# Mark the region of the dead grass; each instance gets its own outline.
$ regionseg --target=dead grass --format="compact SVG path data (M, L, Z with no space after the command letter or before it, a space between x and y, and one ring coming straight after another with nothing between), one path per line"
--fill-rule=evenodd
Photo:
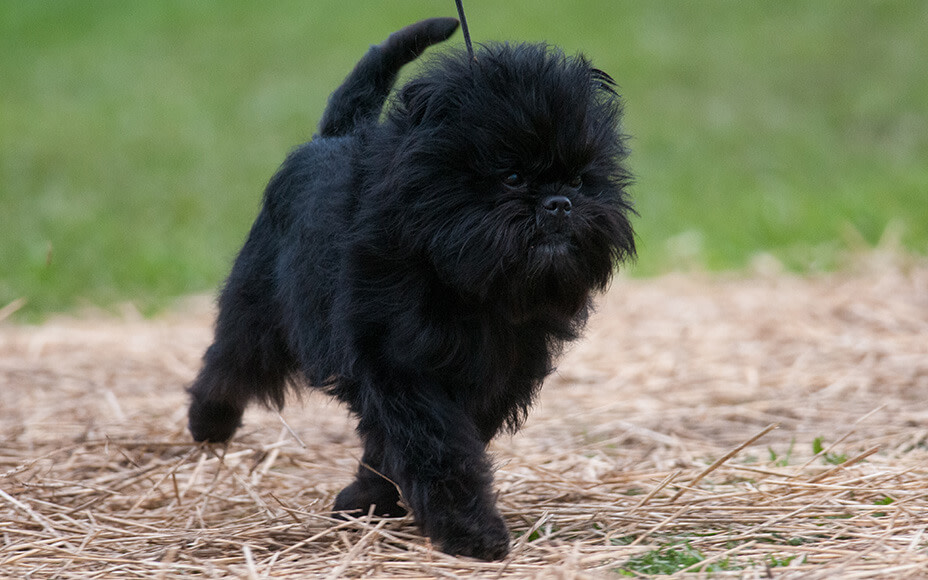
M513 532L512 556L500 564L449 557L431 548L407 519L336 522L326 514L336 492L351 479L359 451L345 409L315 394L287 409L282 417L258 410L248 412L245 428L227 449L201 449L187 441L183 387L192 378L209 337L210 309L203 301L151 322L134 317L61 319L36 327L0 326L0 576L41 578L306 577L488 578L577 577L624 574L769 578L928 578L928 264L888 261L827 277L758 276L736 279L687 275L642 281L619 279L606 297L588 335L563 361L523 432L494 442L500 504Z

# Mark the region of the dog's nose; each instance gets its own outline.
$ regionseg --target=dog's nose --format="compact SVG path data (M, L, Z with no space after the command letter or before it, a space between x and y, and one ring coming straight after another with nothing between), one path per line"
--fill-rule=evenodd
M566 217L570 213L572 206L571 202L566 196L560 195L553 195L547 197L542 200L542 206L544 210L553 215Z

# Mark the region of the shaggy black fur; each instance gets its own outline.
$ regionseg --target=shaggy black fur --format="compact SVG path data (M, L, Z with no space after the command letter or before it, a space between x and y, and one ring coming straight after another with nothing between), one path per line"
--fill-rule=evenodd
M417 77L402 88L379 119L399 68L456 30L455 19L432 19L407 27L371 49L329 101L316 138L292 152L266 188L263 207L222 291L214 342L204 356L204 366L190 390L189 426L195 440L221 442L231 438L249 401L282 407L289 386L305 381L342 400L359 419L358 431L366 449L355 481L339 494L334 509L401 516L401 496L425 533L448 553L500 560L508 551L509 533L494 504L488 442L503 429L517 430L562 344L577 337L590 311L592 294L605 288L617 263L635 255L623 137L618 127L621 106L610 77L584 60L543 45L492 45L479 48L473 61L461 50L431 60Z

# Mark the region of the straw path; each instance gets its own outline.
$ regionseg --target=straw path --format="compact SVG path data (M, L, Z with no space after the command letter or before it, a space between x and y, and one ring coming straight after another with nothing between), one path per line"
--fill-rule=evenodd
M586 337L565 356L522 433L493 442L499 503L513 533L512 557L497 564L450 557L434 549L407 519L334 521L327 512L338 490L351 480L360 451L344 408L315 393L293 402L281 415L250 409L245 426L227 448L205 449L188 442L183 387L193 377L210 334L211 310L204 299L147 322L131 315L57 319L36 327L0 325L0 577L61 578L293 577L492 578L639 576L782 578L928 578L928 263L892 259L836 275L804 277L758 275L738 278L676 275L650 280L618 279L602 301Z

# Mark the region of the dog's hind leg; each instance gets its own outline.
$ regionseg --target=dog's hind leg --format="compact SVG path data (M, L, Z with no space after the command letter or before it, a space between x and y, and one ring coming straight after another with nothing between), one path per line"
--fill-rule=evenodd
M246 332L235 337L219 336L204 355L204 366L189 390L191 401L188 415L190 432L196 441L223 442L230 439L239 425L246 406L255 399L280 407L282 403L290 366L279 354L283 345L266 344L276 341L271 337Z
M270 291L264 277L242 275L248 264L245 247L221 296L214 341L204 356L204 364L197 378L188 390L191 400L188 416L190 433L196 441L223 442L231 438L240 423L242 415L249 402L256 400L277 409L283 406L288 380L294 369L295 363L275 323L276 318L269 303Z

